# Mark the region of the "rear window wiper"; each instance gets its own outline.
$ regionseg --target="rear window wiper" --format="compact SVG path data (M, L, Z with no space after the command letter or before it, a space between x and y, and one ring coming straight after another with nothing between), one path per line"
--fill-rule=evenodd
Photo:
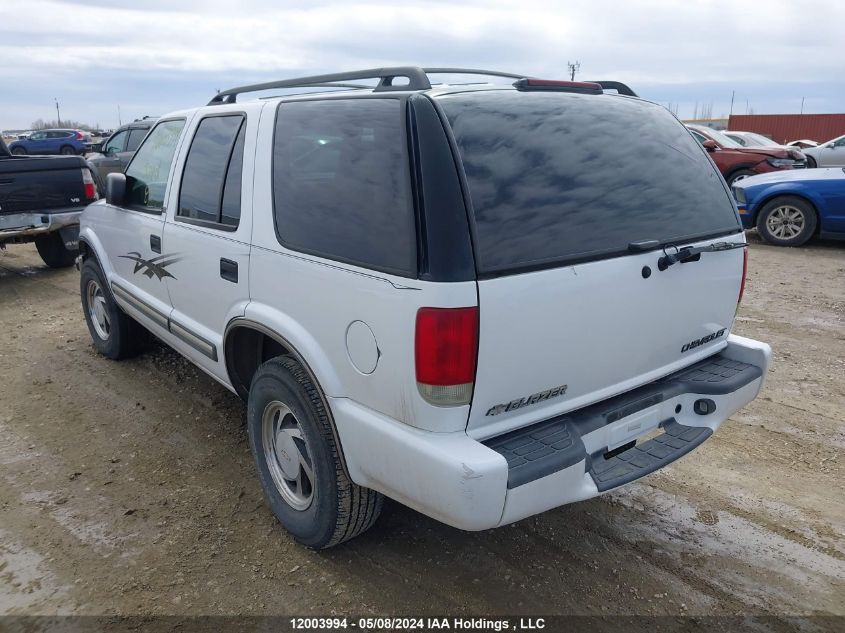
M666 269L675 263L687 260L702 253L724 251L747 247L747 243L723 242L718 242L703 246L678 248L677 246L670 244L663 247L663 256L658 259L658 269L662 271Z

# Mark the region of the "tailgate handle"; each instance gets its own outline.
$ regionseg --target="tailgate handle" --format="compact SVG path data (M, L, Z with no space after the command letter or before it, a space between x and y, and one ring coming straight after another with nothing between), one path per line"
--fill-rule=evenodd
M224 258L220 258L220 275L223 279L234 283L238 283L238 266L237 262Z
M153 252L161 254L161 240L160 236L154 235L150 235L150 248Z

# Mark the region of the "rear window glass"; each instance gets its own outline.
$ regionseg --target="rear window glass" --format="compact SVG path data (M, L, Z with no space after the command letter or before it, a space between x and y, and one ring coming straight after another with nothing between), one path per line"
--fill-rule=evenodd
M355 99L281 103L277 112L273 159L274 203L277 233L281 243L289 248L336 260L406 276L416 274L415 220L409 193L409 177L402 104L399 99Z
M466 175L473 208L477 267L479 272L498 273L521 268L548 266L624 254L630 242L649 240L675 242L740 230L737 215L720 176L705 153L670 112L657 105L627 98L554 93L488 92L444 96L440 101L454 132Z

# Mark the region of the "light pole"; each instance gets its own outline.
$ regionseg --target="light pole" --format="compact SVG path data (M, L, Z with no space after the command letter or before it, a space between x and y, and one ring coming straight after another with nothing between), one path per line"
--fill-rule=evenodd
M570 79L574 82L575 75L580 69L580 61L574 62L576 63L568 62L568 67L570 74Z
M55 103L57 112L57 127L61 127L61 121L59 105L57 98L54 98Z

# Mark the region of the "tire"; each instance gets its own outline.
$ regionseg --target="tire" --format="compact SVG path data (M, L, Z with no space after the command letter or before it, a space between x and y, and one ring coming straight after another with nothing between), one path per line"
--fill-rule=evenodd
M817 163L815 159L811 156L807 155L806 157L807 163L807 168L817 168Z
M16 147L10 151L14 155L27 155L27 150L23 147Z
M65 155L76 155L77 153L75 149L73 147L69 146L62 146L60 150L60 154Z
M35 237L35 243L38 253L46 265L52 268L64 268L72 266L79 251L75 249L73 250L66 248L59 232L54 232L46 235Z
M807 242L814 234L817 224L817 216L814 207L807 201L801 198L793 196L783 196L772 199L764 206L758 215L756 224L759 235L770 244L781 246L800 246Z
M361 534L372 526L381 512L384 497L376 491L358 486L346 476L329 417L318 389L300 363L292 357L286 355L271 359L260 366L252 380L248 398L247 421L250 444L265 497L276 517L298 542L313 549L322 549L334 546Z
M737 181L741 180L750 176L757 175L752 170L746 169L740 169L730 174L727 180L728 187L732 185Z
M105 277L96 261L90 258L85 260L81 268L80 287L83 314L95 347L100 354L113 360L117 360L134 356L141 350L148 339L148 335L142 326L122 311L115 301L105 281Z

